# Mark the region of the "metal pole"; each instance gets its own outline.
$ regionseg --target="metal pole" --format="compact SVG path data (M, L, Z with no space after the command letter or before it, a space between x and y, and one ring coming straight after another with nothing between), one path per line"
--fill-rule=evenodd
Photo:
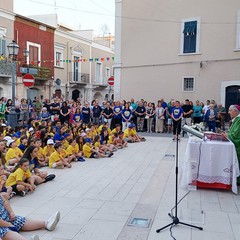
M29 93L29 87L27 87L27 106L28 104L27 111L27 120L28 122L30 115L29 117L30 113L29 106L30 102L29 98L30 100Z
M16 62L12 62L12 97L13 107L15 107L15 87L16 83L15 78L16 77L15 74L16 70L15 69Z

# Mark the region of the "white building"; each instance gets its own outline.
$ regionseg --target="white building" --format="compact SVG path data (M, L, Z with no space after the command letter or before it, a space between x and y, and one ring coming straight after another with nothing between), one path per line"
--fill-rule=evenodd
M172 0L156 0L140 1L134 0L128 1L116 0L115 69L115 99L129 99L133 97L137 100L143 98L150 101L155 101L163 97L167 101L173 98L182 101L187 98L193 101L198 99L205 102L206 99L213 99L226 106L233 103L240 103L240 1L235 0L231 1L218 0L206 1L208 0L196 1L184 0L180 1Z

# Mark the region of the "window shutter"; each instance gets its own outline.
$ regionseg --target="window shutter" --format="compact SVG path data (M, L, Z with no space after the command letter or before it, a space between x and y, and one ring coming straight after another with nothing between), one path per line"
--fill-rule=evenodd
M192 53L196 52L196 48L197 32L197 21L191 21L189 22L185 22L183 34L184 34L184 40L183 53Z
M4 39L2 39L2 45L1 54L4 54L6 57L6 40Z

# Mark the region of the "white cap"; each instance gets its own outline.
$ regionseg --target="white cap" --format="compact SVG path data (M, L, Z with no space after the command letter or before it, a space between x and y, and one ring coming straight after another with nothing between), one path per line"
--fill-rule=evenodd
M28 131L30 132L35 130L34 129L33 127L32 127L30 127Z
M12 142L15 142L15 140L11 139L12 140L8 140L6 145L7 145L8 148Z
M88 128L87 127L86 131L90 131L92 129Z
M4 140L9 141L13 139L9 136L5 136L7 137L4 137Z
M1 126L5 127L8 126L4 123L2 123Z
M54 144L54 141L52 139L48 139L47 142L47 144Z

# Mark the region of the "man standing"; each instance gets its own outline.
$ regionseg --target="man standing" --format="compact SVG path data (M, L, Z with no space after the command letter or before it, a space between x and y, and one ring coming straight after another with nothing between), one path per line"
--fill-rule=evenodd
M99 124L102 117L102 109L99 105L99 101L97 100L95 100L95 104L92 109L92 113L93 123L95 123Z
M59 118L60 110L60 105L56 98L54 98L54 102L52 104L51 102L50 109L51 119L53 122L55 118L56 119Z
M191 115L193 112L193 108L190 104L190 102L188 98L187 100L186 98L185 103L182 107L183 111L182 126L185 125L186 125L190 126L191 124L192 118L191 120ZM183 130L182 135L184 138L184 132Z
M137 131L143 132L144 121L146 113L146 110L144 106L143 105L142 101L140 101L138 107L137 107L135 112L137 117Z
M38 118L40 117L40 115L42 108L42 104L37 96L35 103L34 101L33 105L33 109L35 113L35 117Z

